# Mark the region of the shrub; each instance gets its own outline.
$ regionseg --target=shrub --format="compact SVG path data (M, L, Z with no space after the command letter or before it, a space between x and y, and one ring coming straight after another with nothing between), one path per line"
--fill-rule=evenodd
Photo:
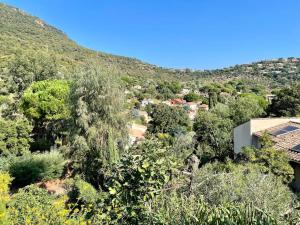
M265 173L269 173L270 172L277 176L281 178L284 183L289 183L293 180L294 176L294 172L292 167L289 162L289 157L286 152L282 150L278 150L272 147L267 147L260 149L253 148L249 147L243 149L242 157L243 157L249 162L255 163L259 165L260 165L261 171L261 172Z
M9 120L1 118L0 121L0 156L17 155L21 155L27 152L29 152L29 150L31 139L29 136L30 132L32 131L32 127L27 120L23 119Z
M151 133L168 133L173 136L175 136L186 133L190 126L190 121L186 112L184 109L177 107L171 107L167 105L163 104L159 104L161 105L155 105L147 111L152 119L149 124L148 131Z
M200 100L200 96L197 94L193 92L192 92L190 93L189 93L184 96L184 100L186 100L188 102L192 102Z
M46 190L33 186L29 186L25 188L20 190L17 194L13 195L9 204L8 205L9 214L11 222L10 224L74 224L85 224L82 217L74 211L71 215L71 211L67 208L65 208L65 204L66 198L60 198L56 199L52 196L48 194Z
M11 178L8 173L4 172L0 172L0 224L7 224L8 219L7 208L6 210L6 205L9 200L9 185L12 179Z
M108 191L101 200L102 201L93 217L93 222L101 224L150 224L145 222L145 218L147 217L147 206L155 196L159 195L163 187L170 179L172 171L176 164L168 149L162 146L163 145L155 140L149 140L144 142L131 151L136 155L127 154L121 157L120 162L112 169L110 178L108 178L105 186Z
M25 186L34 182L44 180L59 178L62 174L64 168L65 162L61 154L55 151L51 151L53 152L41 153L31 154L19 157L16 158L12 163L9 168L9 172L14 178L14 184L18 186Z
M230 154L232 147L232 129L233 129L231 120L227 118L222 118L215 114L210 112L200 111L197 116L194 123L193 128L196 133L195 136L197 147L202 149L202 152L207 152L204 154L199 156L206 158L212 158L216 157L222 160ZM202 146L208 146L211 151L203 151L206 149ZM208 154L206 153L211 152Z
M261 225L263 224L274 225L278 224L276 220L252 205L246 205L224 204L213 206L208 204L201 198L194 196L187 196L173 192L172 193L163 195L151 204L152 207L149 214L148 221L142 224L171 224L169 225L181 224L214 225L226 225L230 224L247 225Z
M8 172L9 170L9 168L11 164L14 160L17 157L13 155L10 155L6 157L0 157L0 171L4 171Z
M78 202L84 204L88 204L95 203L97 200L99 196L97 190L90 184L79 178L74 178L76 179L71 179L67 181L66 185L67 185L68 192L69 202Z
M280 219L280 216L291 209L293 204L293 195L289 188L282 183L281 179L271 173L267 174L262 173L259 166L255 164L237 165L230 163L228 164L209 164L199 170L194 185L195 189L195 193L199 198L203 196L205 201L212 205L217 205L231 203L238 205L239 204L252 204L264 211L276 219Z

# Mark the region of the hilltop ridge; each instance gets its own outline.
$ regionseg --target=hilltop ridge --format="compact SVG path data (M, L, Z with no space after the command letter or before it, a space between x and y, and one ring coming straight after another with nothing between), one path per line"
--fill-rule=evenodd
M220 80L238 78L248 78L256 80L265 80L272 83L281 84L291 83L300 79L299 73L300 71L300 59L292 57L284 59L283 58L270 60L266 60L248 64L237 65L227 68L211 70L170 69L149 64L133 58L115 55L89 49L81 46L72 40L62 31L48 24L40 18L30 15L20 9L0 3L0 62L0 66L5 67L5 62L9 61L12 55L18 51L45 51L57 57L62 70L69 71L81 66L92 60L104 69L108 70L112 69L121 75L125 75L134 76L140 79L157 79L178 80L205 79Z

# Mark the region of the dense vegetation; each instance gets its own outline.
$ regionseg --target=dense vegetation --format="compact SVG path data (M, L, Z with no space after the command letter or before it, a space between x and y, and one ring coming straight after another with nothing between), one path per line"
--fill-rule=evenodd
M297 79L298 62L295 58L263 62L214 71L172 71L145 64L137 60L92 51L79 46L67 38L62 32L15 8L0 4L0 48L1 56L0 107L0 224L209 224L213 225L220 224L299 224L299 199L292 189L293 173L287 153L275 149L267 134L260 139L262 148L247 147L238 157L233 157L233 128L255 117L276 116L296 116L300 114L299 85L288 86L289 82ZM147 126L146 138L137 143L129 144L127 125L133 121ZM193 120L189 116L191 105L174 105L167 101L173 98L183 98L190 103L201 102L209 105L209 111L199 110ZM276 96L271 103L264 98L274 84L287 85L275 91ZM139 112L147 112L151 120L139 119ZM47 186L51 182L61 184L54 191ZM273 81L270 85L256 84L256 80ZM226 77L222 82L209 81L198 77L218 79ZM290 66L279 73L274 71L286 65ZM185 87L190 93L181 93ZM253 77L245 80L245 75Z

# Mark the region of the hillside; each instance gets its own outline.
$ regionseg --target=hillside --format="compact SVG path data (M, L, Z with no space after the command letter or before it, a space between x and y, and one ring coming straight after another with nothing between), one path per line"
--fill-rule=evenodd
M289 58L283 58L270 60L266 60L253 63L249 64L244 64L222 69L202 71L197 71L193 72L193 77L209 77L217 79L246 78L256 80L264 80L273 83L282 85L283 84L288 84L300 80L300 58L291 57Z
M60 68L63 73L71 73L74 69L83 65L91 61L95 61L105 70L113 70L121 75L128 75L133 76L142 81L144 78L151 79L185 80L196 79L206 79L220 81L236 78L245 78L260 81L265 81L265 83L278 85L291 83L300 79L299 73L300 71L300 60L297 58L279 59L262 61L250 64L237 65L232 67L214 70L194 71L187 69L168 69L145 63L139 60L127 57L113 55L97 51L90 50L79 45L70 39L61 31L49 25L40 19L26 13L19 9L0 3L0 66L4 68L6 64L14 54L19 51L43 51L55 56L58 60Z
M132 58L117 56L87 49L81 46L80 46L70 39L61 31L49 25L40 19L30 15L19 9L0 3L0 58L2 62L8 60L17 51L22 50L45 51L56 56L59 60L61 66L67 70L84 64L92 60L96 61L102 68L113 69L122 75L147 76L151 76L160 78L166 76L170 78L181 74L148 64Z

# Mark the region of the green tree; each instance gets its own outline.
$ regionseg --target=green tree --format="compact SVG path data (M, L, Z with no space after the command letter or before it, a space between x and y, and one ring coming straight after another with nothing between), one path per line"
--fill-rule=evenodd
M268 110L269 114L277 116L295 117L295 116L299 115L300 111L300 84L296 84L291 87L282 89L277 94L276 92L276 97L272 102Z
M150 121L148 130L152 133L168 133L173 136L175 136L182 133L186 133L190 125L190 122L187 114L185 110L181 108L177 107L172 107L165 104L162 104L158 105L153 105L148 112L152 120Z
M252 93L244 93L238 96L245 98L254 99L258 102L258 104L264 109L266 109L268 105L268 102L264 96L263 98L263 96Z
M212 109L218 102L218 96L216 92L209 92L209 108Z
M225 159L223 158L227 156L232 147L232 131L233 125L231 120L227 118L223 118L219 117L215 114L210 112L204 112L200 111L195 120L193 129L196 133L194 137L197 143L198 148L203 148L206 144L211 148L212 152L210 153L212 157L217 157L221 159Z
M260 117L264 115L265 115L265 110L264 105L260 105L262 104L260 98L255 97L251 96L247 96L239 97L237 99L233 101L229 104L230 112L230 117L233 121L235 126L237 126L241 124L246 122L252 118Z
M41 150L46 149L55 144L57 140L60 140L64 138L64 134L62 133L65 129L66 123L70 116L70 108L69 104L70 90L70 82L63 80L47 80L35 82L28 87L25 91L21 98L21 109L27 118L33 121L34 127L33 131L34 135L35 142L32 149L37 149L41 148Z
M184 96L184 100L186 100L188 102L192 102L200 100L200 96L193 92L191 92L189 93Z
M131 150L134 154L127 154L123 155L118 163L113 168L110 176L109 176L105 185L108 190L108 194L105 199L102 199L102 207L97 209L98 211L92 221L100 221L104 224L147 224L145 220L148 216L148 206L155 197L161 194L162 190L161 190L170 180L172 172L176 165L174 159L167 149L160 143L155 140L148 140ZM107 216L103 222L103 215Z
M58 76L58 70L57 63L55 57L49 55L39 51L37 52L17 52L14 59L10 63L8 67L8 73L10 77L11 75L12 81L12 88L18 92L18 93L22 93L32 82L44 80L54 78Z
M97 66L92 66L79 74L72 86L71 96L73 127L71 139L71 147L68 153L69 157L74 161L76 170L83 174L84 178L96 187L103 184L104 172L106 168L119 159L120 152L125 144L127 134L125 125L124 106L124 99L119 80L112 74L103 73Z
M261 171L265 173L269 173L270 172L274 174L282 179L284 183L289 183L293 180L294 176L294 171L289 162L290 158L285 151L281 150L274 149L273 144L270 138L267 133L262 136L260 141L263 148L257 149L252 147L248 147L244 148L242 154L242 158L248 162L255 163L261 166Z
M181 93L180 92L182 89L182 87L180 83L178 82L170 82L172 83L168 83L166 86L175 94Z
M32 127L29 122L25 119L17 118L14 120L0 118L0 156L6 156L13 155L17 156L22 155L29 152L30 142L32 141L30 137L30 134L32 130Z
M159 85L156 89L159 94L159 97L164 100L170 99L174 97L174 94L168 87Z

